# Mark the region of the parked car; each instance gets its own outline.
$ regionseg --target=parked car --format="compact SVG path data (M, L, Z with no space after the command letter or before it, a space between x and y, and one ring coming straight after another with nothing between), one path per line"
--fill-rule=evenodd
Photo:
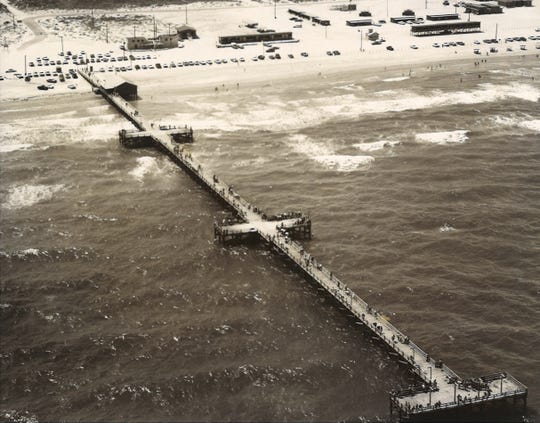
M387 46L386 49L390 51L394 51L394 48L391 46Z

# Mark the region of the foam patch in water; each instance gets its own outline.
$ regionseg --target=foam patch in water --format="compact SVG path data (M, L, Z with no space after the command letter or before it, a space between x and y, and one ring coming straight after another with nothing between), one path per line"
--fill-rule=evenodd
M49 200L53 198L54 194L65 189L65 185L59 184L57 185L23 185L10 188L4 206L5 208L14 210L30 206L40 202Z
M422 143L427 143L444 145L449 144L460 144L466 142L468 139L467 135L469 131L465 130L458 130L454 131L442 132L424 133L416 134L415 138L417 142Z
M34 144L12 144L10 145L0 145L0 153L4 153L30 149L33 145Z
M156 158L147 156L137 158L137 166L131 171L128 173L141 183L147 174L159 174L162 170L158 165Z
M396 77L383 79L383 82L395 82L402 81L410 79L410 77L408 76L403 76L401 77Z
M374 161L374 157L368 156L338 155L326 145L322 145L315 142L308 137L302 134L295 134L290 137L290 145L295 152L301 154L305 155L310 159L320 164L329 169L341 172L349 172L368 165Z
M381 141L362 143L353 144L353 148L354 147L364 152L371 152L385 149L389 149L401 143L398 141L381 140Z
M524 121L519 123L519 126L528 129L538 132L540 132L540 119L536 119L538 120Z

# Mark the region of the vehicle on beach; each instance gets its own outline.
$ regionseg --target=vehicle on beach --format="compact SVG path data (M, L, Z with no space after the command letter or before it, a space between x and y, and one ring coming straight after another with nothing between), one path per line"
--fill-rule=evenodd
M308 57L308 53L307 52L303 52L302 51L301 56L306 57Z
M389 45L390 46L388 46L385 48L389 51L394 51L394 48L393 47Z
M432 46L436 48L439 48L441 46L437 43L433 43Z
M410 46L411 49L416 49L414 50L418 49L418 46L414 45L413 45Z
M36 88L39 90L41 90L45 91L49 89L46 85L40 85Z
M332 51L328 51L325 53L329 56L332 56L333 55Z
M290 59L294 59L294 55L292 54L288 54L288 56Z
M67 86L68 88L74 90L72 89L76 89L76 86L72 84L71 84Z

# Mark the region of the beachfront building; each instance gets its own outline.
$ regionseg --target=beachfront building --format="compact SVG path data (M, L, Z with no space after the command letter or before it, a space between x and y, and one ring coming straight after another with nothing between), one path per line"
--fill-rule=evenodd
M503 6L508 8L519 7L531 7L532 5L532 0L498 0L497 2L499 6Z
M196 30L194 27L187 25L183 25L181 26L176 28L176 29L179 39L184 40L189 39L193 39L198 38Z
M354 20L347 20L346 23L347 26L355 27L360 26L367 26L372 25L372 20L370 19L358 19Z
M452 13L450 14L438 14L426 15L426 20L433 21L453 20L459 20L459 15L456 13Z
M173 48L178 47L178 34L167 34L165 35L160 35L156 38L136 37L127 37L126 42L128 50L139 50L156 49Z
M414 16L399 16L395 17L390 17L390 21L393 23L399 24L400 22L409 23L407 22L412 22L416 20L416 17Z
M502 7L494 3L465 2L461 4L465 9L465 13L471 13L479 15L488 14L498 14L503 13Z
M303 19L312 21L313 22L323 26L327 26L331 25L330 19L326 19L315 16L312 16L302 11L300 11L293 9L288 9L288 13Z
M450 22L427 24L419 24L411 26L411 35L416 36L429 36L434 35L457 34L476 32L480 32L481 30L480 22L476 21L464 21L462 22Z
M292 32L256 32L258 33L242 34L240 35L222 36L219 37L219 43L224 45L236 43L236 44L258 42L280 41L291 40L293 39Z

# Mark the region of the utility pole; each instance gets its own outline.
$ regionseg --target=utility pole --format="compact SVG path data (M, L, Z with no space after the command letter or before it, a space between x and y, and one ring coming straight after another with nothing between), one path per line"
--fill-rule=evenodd
M108 24L107 22L105 27L106 31L106 42L108 45L109 40L108 42Z
M187 26L188 23L188 7L186 3L185 10L185 22Z
M277 19L276 9L277 7L277 0L274 0L274 19Z
M496 23L495 34L495 40L497 40L498 30L498 23Z
M64 56L64 47L63 40L63 36L60 36L61 42L61 48L62 56Z
M153 38L155 39L157 35L156 36L157 31L156 20L155 21L155 16L153 16L153 30L154 36Z
M136 25L134 25L133 30L133 36L135 39L136 35Z
M360 51L363 52L363 33L361 29L360 32L361 38L360 42L361 40L360 47Z
M26 77L27 74L27 57L25 54L24 59L24 70L25 68L24 73ZM502 380L501 378L501 382L502 384Z
M170 29L171 25L169 22L168 27L168 34L170 37Z
M387 19L389 16L389 0L386 1L387 11Z

